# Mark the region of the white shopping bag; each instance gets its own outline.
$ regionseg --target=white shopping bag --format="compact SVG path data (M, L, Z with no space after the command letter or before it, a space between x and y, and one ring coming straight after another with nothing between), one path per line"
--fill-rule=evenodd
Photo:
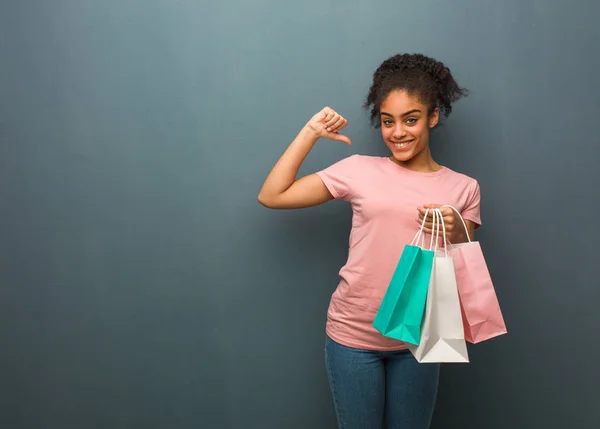
M410 351L419 363L468 363L469 359L466 345L463 322L453 261L447 252L445 228L441 211L436 209L433 217L436 236L436 243L439 242L440 227L444 238L444 250L436 249L430 281L419 345L407 344Z

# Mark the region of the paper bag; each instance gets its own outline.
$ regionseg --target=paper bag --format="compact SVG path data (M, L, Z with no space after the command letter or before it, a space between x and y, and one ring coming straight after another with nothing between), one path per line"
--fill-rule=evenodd
M424 249L416 245L422 234L426 216L412 243L405 246L374 320L372 325L384 336L408 343L418 344L421 333L421 328L430 280L434 255L434 251Z
M446 244L446 234L442 215L439 209L434 209L434 228L436 232L436 246L432 272L430 279L420 341L418 345L407 344L409 349L419 363L469 363L469 358L464 333L464 329L453 261L447 252L445 244L443 251L436 248L441 229Z
M508 333L503 317L493 283L479 242L472 242L469 237L469 243L450 244L448 251L454 262L457 284L461 305L466 340L472 343L477 343ZM451 208L459 215L468 237L468 231L465 223L457 209L451 206L446 206Z

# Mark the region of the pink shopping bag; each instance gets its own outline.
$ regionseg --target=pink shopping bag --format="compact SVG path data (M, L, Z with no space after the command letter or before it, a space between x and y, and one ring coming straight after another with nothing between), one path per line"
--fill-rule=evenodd
M466 341L474 344L508 333L489 271L479 242L469 240L469 243L453 244L449 245L449 253L453 259L462 313ZM447 205L459 215L466 231L466 225L457 209Z

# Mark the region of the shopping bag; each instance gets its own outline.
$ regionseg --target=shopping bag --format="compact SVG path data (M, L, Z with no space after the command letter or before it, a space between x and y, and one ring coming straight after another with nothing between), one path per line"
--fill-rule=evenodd
M383 336L418 345L432 267L434 252L423 248L417 245L422 236L427 213L412 243L405 246L382 301L372 324Z
M471 241L469 236L469 242L458 244L449 244L448 252L451 256L454 263L457 283L462 312L466 341L473 343L477 343L508 333L492 280L479 242ZM468 236L467 226L459 211L451 206L447 206L454 210L460 218Z
M435 253L428 290L425 312L419 345L408 344L408 348L419 363L469 363L469 358L464 333L464 329L453 262L446 249L446 233L442 215L440 209L434 209L433 221L436 238ZM444 247L441 251L437 245L440 234L443 234Z

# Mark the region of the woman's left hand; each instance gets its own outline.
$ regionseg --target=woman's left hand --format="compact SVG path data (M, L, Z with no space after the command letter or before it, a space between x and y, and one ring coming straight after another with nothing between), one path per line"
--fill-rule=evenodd
M447 240L451 243L463 243L468 241L467 233L457 213L451 207L442 207L442 204L428 204L418 208L418 214L417 221L420 227L423 221L423 218L427 210L430 209L425 223L423 231L427 233L431 234L433 230L433 213L431 209L440 209L443 217ZM440 224L440 234L442 234L442 228ZM470 222L466 221L469 227Z

